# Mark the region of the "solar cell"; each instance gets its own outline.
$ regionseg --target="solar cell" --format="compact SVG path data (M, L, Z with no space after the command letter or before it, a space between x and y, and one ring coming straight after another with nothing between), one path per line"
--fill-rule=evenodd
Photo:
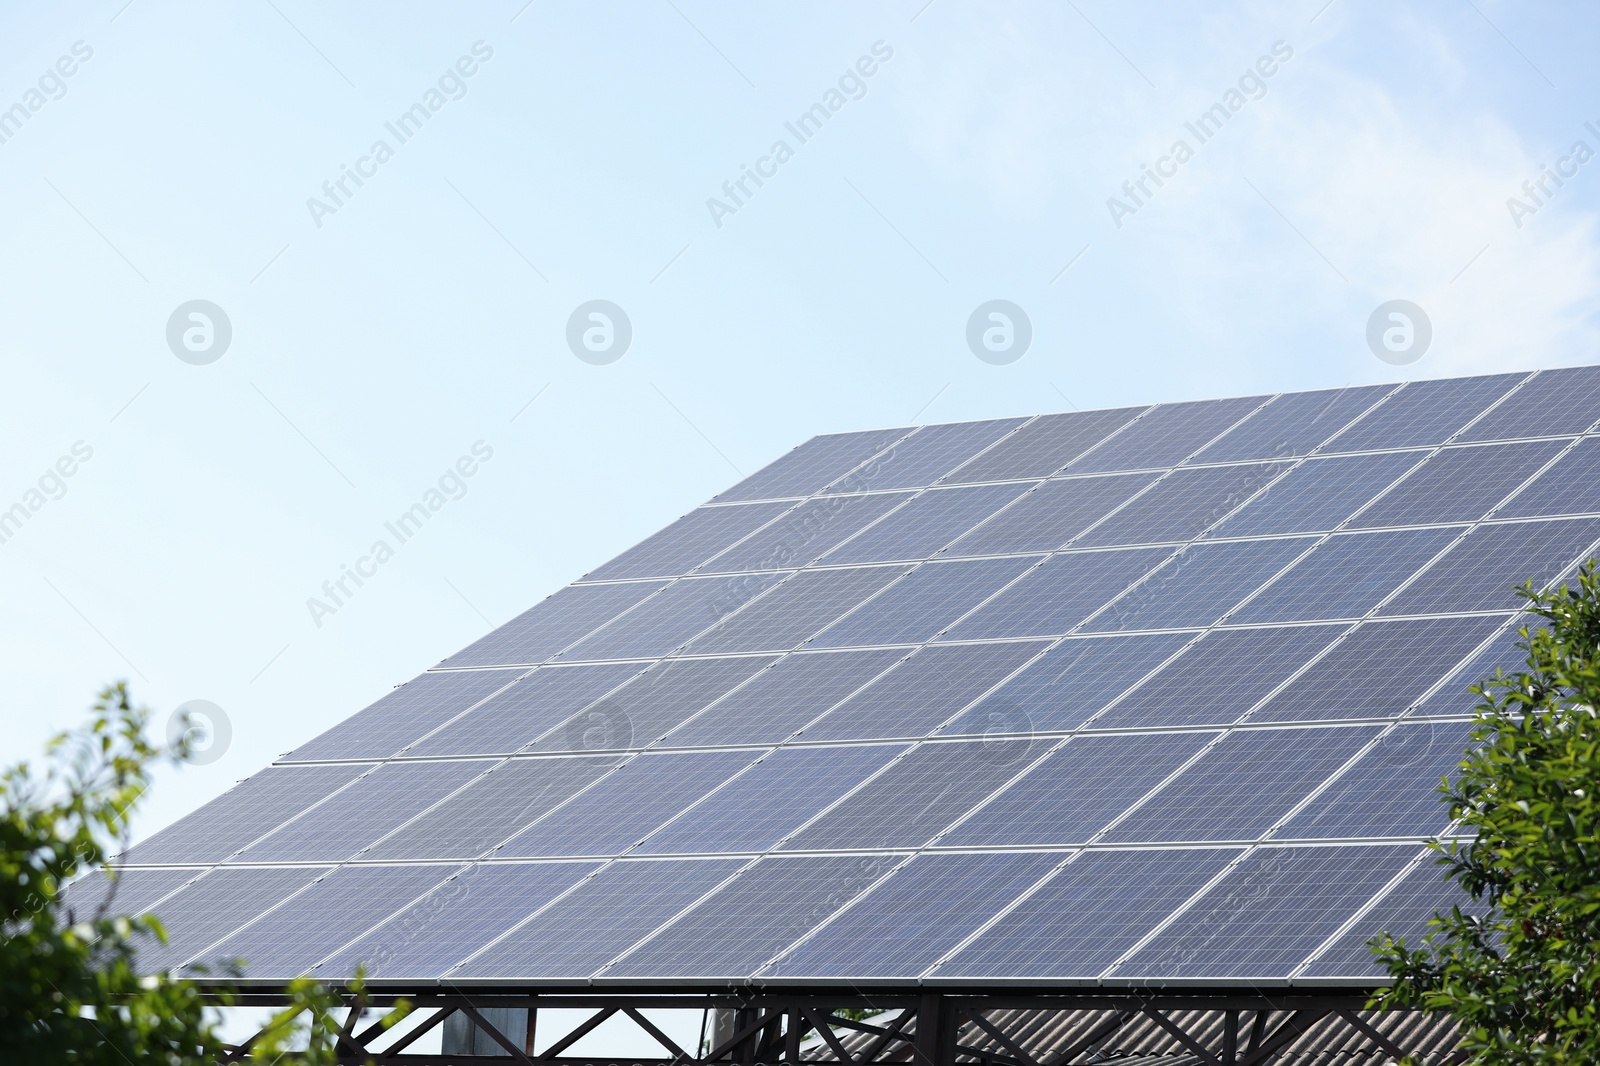
M808 565L839 543L909 499L910 493L886 492L866 495L821 497L803 502L766 527L708 561L701 569L703 573L715 573L778 569Z
M101 917L136 916L147 913L163 898L203 871L195 869L151 869L135 868L108 873L105 868L97 868L65 886L59 897L62 922L67 925L94 921Z
M344 860L437 801L481 775L493 764L482 760L386 763L238 853L237 862L328 862Z
M1432 930L1430 923L1437 911L1447 915L1457 906L1465 914L1482 914L1483 907L1443 876L1443 872L1429 857L1424 859L1332 944L1318 954L1304 971L1305 977L1349 977L1386 978L1388 974L1366 943L1382 931L1402 939L1415 950Z
M1042 482L951 545L945 554L953 556L974 556L1051 550L1062 546L1152 482L1152 474L1127 474L1059 479Z
M1471 723L1427 720L1399 725L1335 779L1329 787L1274 834L1281 838L1341 838L1428 837L1444 831L1449 822L1449 808L1439 791L1442 778L1453 777L1470 743Z
M402 752L408 756L507 754L516 752L641 670L639 663L542 667L429 735L407 746Z
M1517 373L1408 383L1327 444L1325 451L1340 452L1432 446L1443 443L1527 375Z
M597 703L590 704L526 749L537 752L571 752L646 747L775 660L769 657L745 657L736 658L661 660Z
M1233 514L1223 519L1210 533L1219 537L1240 537L1330 531L1338 527L1379 492L1427 456L1425 450L1337 456L1307 460Z
M1193 731L1160 734L1083 735L1067 742L937 841L939 845L955 847L1037 845L1061 846L1086 843L1121 813L1201 750L1217 734Z
M1194 461L1204 463L1301 456L1317 447L1392 390L1393 385L1355 387L1280 395L1196 455Z
M763 971L769 977L915 977L1061 862L1061 855L1045 853L1013 854L923 855L897 870L849 908Z
M1404 713L1438 678L1457 664L1464 648L1474 647L1501 624L1500 618L1478 616L1363 623L1326 655L1254 712L1250 721L1302 721L1389 717Z
M1026 491L1026 483L931 489L913 499L897 510L830 552L824 561L839 564L922 559L931 556Z
M472 859L488 853L495 846L596 781L619 763L618 757L592 756L574 758L520 759L501 762L457 793L362 851L359 858L371 860Z
M140 968L148 973L171 968L203 952L206 947L304 887L325 872L327 868L279 867L275 868L219 868L205 875L163 902L156 912L168 937L166 945L145 945L139 953ZM201 957L218 974L234 956L211 951Z
M1600 537L1600 518L1582 518L1479 526L1455 545L1378 613L1389 615L1516 609L1522 602L1512 588L1531 578L1535 588L1556 582L1574 566L1589 557L1593 543Z
M1548 470L1541 474L1497 512L1497 517L1508 518L1600 513L1600 479L1593 475L1600 461L1600 438L1589 438L1581 441Z
M1420 702L1415 713L1428 715L1471 714L1483 699L1469 690L1482 682L1492 682L1499 670L1507 678L1526 670L1527 651L1517 646L1522 640L1520 630L1527 629L1531 632L1539 628L1537 621L1526 616L1517 616L1494 636L1486 646L1471 656L1450 675L1449 679Z
M1562 442L1542 441L1508 444L1449 447L1434 454L1353 519L1354 527L1375 527L1430 524L1479 520L1559 452Z
M780 651L793 649L906 573L908 566L814 570L801 572L746 609L724 620L687 647L690 653L732 652L765 650Z
M462 870L361 937L322 961L312 973L321 980L343 980L354 976L358 965L364 966L367 978L439 978L471 951L517 924L598 867L595 863L563 862L478 865Z
M671 733L662 741L665 748L705 745L778 743L906 655L903 649L891 648L859 651L799 653L783 657L774 666L756 675L751 681Z
M1208 626L1220 620L1243 598L1278 573L1313 542L1309 537L1203 544L1187 547L1111 604L1083 627L1085 632Z
M572 800L548 813L495 851L496 857L557 857L608 856L624 852L754 759L758 753L747 750L644 755L629 761Z
M812 438L716 497L717 502L789 498L809 496L846 474L911 431L908 427L881 430L825 435Z
M386 758L522 676L522 670L428 672L398 687L360 712L344 720L282 758L289 761Z
M954 640L1059 635L1068 633L1170 554L1169 548L1143 548L1116 551L1072 552L1052 557L1010 588L949 630L944 638Z
M603 978L631 978L698 976L744 976L752 973L903 860L902 855L878 856L817 856L802 858L773 857L758 861L649 940L635 948L602 973Z
M1044 415L1034 419L1001 442L959 468L944 480L948 483L969 483L1046 477L1063 467L1147 408L1134 408Z
M1175 471L1115 513L1091 529L1075 542L1074 547L1104 546L1189 540L1228 515L1289 467L1286 463L1256 463Z
M1483 440L1582 433L1600 419L1600 369L1595 366L1541 370L1462 435L1462 440Z
M664 655L676 649L769 589L788 574L748 574L724 577L686 578L672 583L663 591L561 653L562 660L637 658Z
M1192 632L1066 639L940 731L947 735L1069 730L1077 728L1132 685L1193 639Z
M1343 632L1342 625L1215 630L1142 682L1094 722L1095 728L1140 728L1233 723Z
M1036 563L1037 558L1025 556L967 561L934 562L923 565L861 607L821 633L809 643L813 647L832 647L920 643L932 638Z
M646 839L637 850L638 854L704 854L765 851L879 769L905 748L898 745L778 749Z
M940 979L999 977L1095 978L1223 869L1238 852L1234 849L1211 849L1097 851L1083 853L935 970Z
M680 860L610 863L583 884L464 963L449 975L451 979L499 978L585 978L725 880L741 866L744 860Z
M119 857L121 862L150 864L171 863L209 864L222 860L329 795L369 769L373 764L345 764L341 765L269 767L234 786L226 793L135 846Z
M602 585L598 584L571 585L559 591L439 664L445 668L532 664L544 662L575 641L631 608L651 594L664 587L664 583L657 581Z
M978 422L969 422L925 426L885 449L868 462L827 487L826 492L844 492L861 490L928 486L1026 422L1022 417Z
M427 865L372 866L340 866L276 908L260 916L205 952L206 959L244 958L243 975L256 979L288 979L304 973L329 953L401 909L457 871L455 867Z
M1266 848L1252 853L1162 932L1112 972L1119 977L1196 977L1217 976L1286 977L1355 910L1367 901L1416 856L1416 844L1329 848Z
M587 580L680 576L741 540L789 509L789 503L757 503L740 505L700 507L585 576Z
M974 741L926 744L913 749L871 781L781 845L785 851L861 848L916 848L922 846L1020 770L1029 756L1042 753L1044 746L1025 737L1008 744Z
M997 644L930 646L919 651L831 710L827 715L803 731L806 741L877 738L921 737L961 710L1044 649L1044 642L1012 642Z
M1162 468L1177 464L1209 443L1264 403L1267 397L1255 396L1218 400L1163 404L1150 410L1114 437L1108 439L1073 462L1070 466L1071 473Z
M1348 727L1234 731L1221 739L1200 758L1110 830L1104 839L1115 842L1143 842L1246 841L1256 839L1377 734L1376 727Z
M1461 533L1461 526L1368 533L1337 534L1324 541L1232 616L1231 621L1240 623L1362 618L1375 608L1382 599L1444 549Z

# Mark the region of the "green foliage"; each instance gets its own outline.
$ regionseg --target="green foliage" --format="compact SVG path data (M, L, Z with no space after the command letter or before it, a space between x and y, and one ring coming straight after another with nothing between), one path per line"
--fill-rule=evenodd
M124 684L101 692L88 727L53 740L48 767L38 774L26 762L0 772L0 1041L0 1063L189 1066L212 1063L226 1050L208 1006L228 1003L226 995L206 997L195 983L166 974L140 974L135 957L140 946L166 940L164 930L154 916L129 917L117 914L115 886L92 913L76 913L62 902L62 888L77 875L96 868L126 844L130 814L150 783L150 771L162 760L182 760L187 742L165 751L146 739L147 712L134 706ZM290 988L290 1002L251 1047L259 1061L273 1062L291 1047L305 1048L295 1061L331 1064L339 1027L332 1013L343 1005L337 993L305 980ZM404 1005L383 1018L386 1026L404 1015ZM360 979L351 988L360 997Z
M1600 1018L1595 997L1600 973L1600 716L1600 574L1591 560L1573 585L1537 593L1528 585L1521 592L1540 625L1522 630L1527 670L1490 679L1473 689L1482 699L1473 736L1480 745L1466 755L1458 781L1441 789L1468 840L1432 843L1449 876L1476 901L1483 913L1439 915L1423 945L1413 948L1385 935L1372 942L1395 983L1375 998L1376 1004L1445 1010L1458 1019L1471 1062L1489 1066L1600 1063Z

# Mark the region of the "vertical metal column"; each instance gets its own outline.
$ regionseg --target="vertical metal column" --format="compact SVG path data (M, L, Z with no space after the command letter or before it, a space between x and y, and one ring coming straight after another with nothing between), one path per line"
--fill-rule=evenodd
M917 1066L954 1066L957 1020L955 1009L946 1003L943 996L935 993L928 993L921 996L916 1021L915 1044L915 1059Z
M1237 1062L1239 1026L1239 1010L1227 1010L1225 1013L1222 1052L1220 1058L1224 1066L1237 1066Z

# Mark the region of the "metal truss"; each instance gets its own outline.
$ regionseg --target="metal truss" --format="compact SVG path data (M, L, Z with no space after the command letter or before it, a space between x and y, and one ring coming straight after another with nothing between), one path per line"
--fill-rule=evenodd
M353 996L338 1041L339 1063L405 1066L443 1066L500 1061L529 1066L623 1066L618 1062L568 1053L581 1039L618 1014L626 1016L661 1048L658 1057L627 1056L626 1066L751 1066L788 1063L816 1066L1079 1066L1139 1053L1154 1061L1211 1066L1263 1066L1307 1062L1383 1063L1411 1056L1427 1066L1449 1066L1464 1061L1448 1018L1416 1012L1375 1013L1365 1009L1365 994L1274 994L1255 991L1192 993L1020 994L810 995L797 992L701 995L484 993L453 991ZM720 1019L707 1047L684 1049L640 1012L649 1009L704 1010ZM449 1025L462 1032L463 1018L477 1030L477 1053L425 1054L409 1050L427 1035ZM386 1009L403 997L421 1020L396 1037L377 1025L358 1027L364 1010ZM540 1020L552 1008L588 1010L588 1017L554 1038ZM239 1006L282 1006L281 995L254 991L233 998ZM221 1061L241 1062L248 1053L243 1045ZM844 1015L868 1012L869 1021Z

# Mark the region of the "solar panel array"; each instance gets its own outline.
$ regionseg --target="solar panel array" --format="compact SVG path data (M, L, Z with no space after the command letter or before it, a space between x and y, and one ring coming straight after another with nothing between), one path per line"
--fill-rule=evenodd
M1600 534L1600 479L1595 478L1600 367L830 435L813 439L125 854L120 905L158 912L172 936L146 963L190 967L243 957L248 978L346 977L361 960L377 980L505 985L868 982L1368 981L1377 974L1361 943L1380 927L1414 935L1451 896L1419 842L1450 829L1435 790L1467 745L1468 685L1496 665L1516 666L1517 583L1556 581L1590 555ZM85 907L105 885L90 880L71 893Z

